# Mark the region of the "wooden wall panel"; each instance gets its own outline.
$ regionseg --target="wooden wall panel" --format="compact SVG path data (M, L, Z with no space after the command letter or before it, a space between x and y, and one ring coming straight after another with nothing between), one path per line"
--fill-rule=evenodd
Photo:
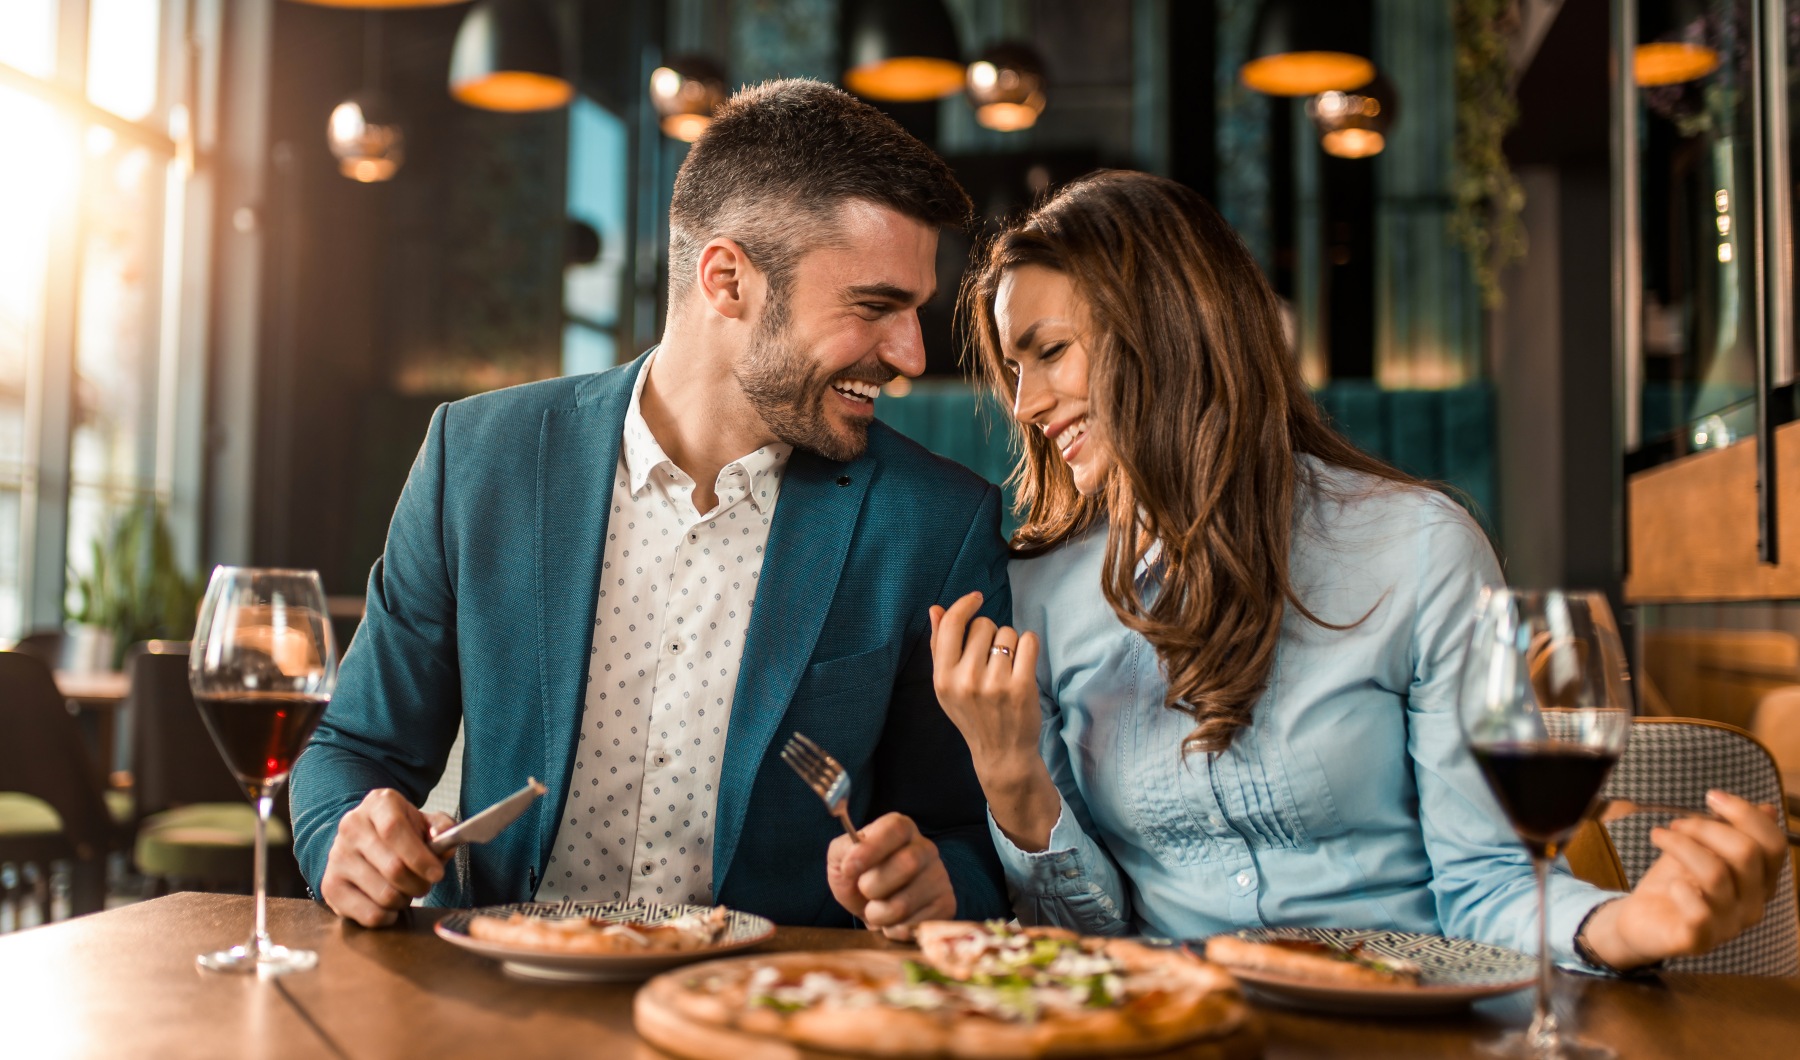
M1630 566L1623 590L1629 603L1800 599L1800 424L1790 424L1777 431L1779 544L1780 564L1767 566L1757 560L1755 440L1747 440L1726 448L1698 454L1633 475L1626 484Z

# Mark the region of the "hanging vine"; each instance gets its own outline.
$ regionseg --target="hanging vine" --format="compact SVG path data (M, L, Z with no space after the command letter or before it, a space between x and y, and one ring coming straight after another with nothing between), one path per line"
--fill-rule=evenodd
M1448 224L1452 235L1468 253L1485 306L1495 308L1504 300L1499 278L1506 266L1524 256L1527 244L1522 219L1524 192L1503 151L1503 139L1519 118L1512 86L1508 52L1510 34L1516 23L1516 0L1456 0L1454 11L1456 116L1454 197L1456 206Z

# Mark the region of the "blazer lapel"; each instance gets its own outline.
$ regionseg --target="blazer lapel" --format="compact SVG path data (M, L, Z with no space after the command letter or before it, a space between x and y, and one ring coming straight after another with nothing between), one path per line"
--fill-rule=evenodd
M643 357L627 366L596 377L574 407L547 411L541 428L537 486L536 569L537 636L544 751L543 776L548 792L536 806L537 838L533 882L548 859L568 787L578 730L584 707L583 687L593 633L598 586L624 418Z
M875 463L867 454L845 465L796 449L785 472L761 572L730 719L715 816L713 860L713 894L720 894L740 838L754 781L817 644L838 583Z

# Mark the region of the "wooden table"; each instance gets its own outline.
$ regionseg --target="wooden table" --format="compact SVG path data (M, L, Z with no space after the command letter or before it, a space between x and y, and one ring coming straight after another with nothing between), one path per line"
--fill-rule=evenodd
M510 979L496 965L434 938L429 925L442 911L421 910L410 928L369 932L338 920L322 907L296 898L271 901L271 929L277 941L320 950L318 969L270 981L200 972L193 955L242 940L252 915L249 898L185 893L0 938L0 1056L142 1058L433 1057L612 1057L651 1060L662 1055L639 1042L631 1029L632 984L539 984ZM1563 996L1583 1027L1628 1058L1728 1055L1732 1060L1791 1059L1800 1048L1800 980L1675 975L1662 982L1564 978ZM1478 1005L1472 1013L1430 1019L1348 1018L1263 1009L1268 1058L1471 1056L1474 1042L1529 1019L1529 992ZM782 928L772 948L850 948L891 946L862 931Z

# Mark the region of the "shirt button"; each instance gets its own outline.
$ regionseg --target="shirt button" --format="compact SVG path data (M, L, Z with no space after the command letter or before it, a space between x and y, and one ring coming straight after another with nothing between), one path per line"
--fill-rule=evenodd
M1236 883L1241 887L1248 887L1252 884L1254 877L1249 871L1243 871L1236 875Z
M670 645L670 651L673 653L679 653L681 647L679 642L672 642Z
M646 862L641 864L641 873L646 876L652 874L654 870L654 864L650 862Z
M1079 870L1072 868L1061 870L1061 877L1068 879L1077 879L1080 875Z
M1209 819L1210 823L1216 828L1223 827L1224 823L1223 818L1217 814L1212 814Z
M697 534L691 532L688 536L688 540L691 542L697 542Z
M668 758L667 754L658 754L654 756L653 761L654 765L659 766L663 766L667 764Z

